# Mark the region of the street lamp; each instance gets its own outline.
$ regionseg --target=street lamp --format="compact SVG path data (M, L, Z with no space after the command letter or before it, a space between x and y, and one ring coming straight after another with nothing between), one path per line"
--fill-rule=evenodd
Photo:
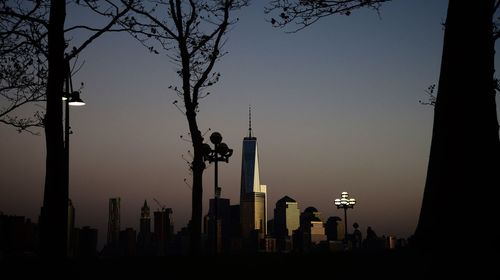
M337 209L343 208L344 210L345 231L345 235L344 240L347 240L347 209L349 208L353 208L356 203L356 199L352 198L349 198L349 196L348 192L342 192L341 194L341 198L339 199L335 199L334 202Z
M228 162L229 158L233 153L233 150L228 147L227 144L222 142L222 136L219 132L215 132L210 135L210 140L214 146L213 150L208 143L203 144L203 149L204 161L214 162L215 169L214 178L214 205L215 229L214 227L215 252L218 252L218 241L217 237L218 225L218 215L217 211L218 205L218 199L221 194L221 189L218 185L218 162L221 161Z
M65 197L68 201L66 203L66 210L68 210L69 196L69 137L70 133L69 116L70 118L69 106L82 106L86 104L80 97L80 92L73 90L72 80L70 68L70 64L68 59L66 59L65 80L65 89L62 94L62 99L64 102L64 172L63 177L65 185ZM70 225L67 225L67 253L71 252L70 251L70 247L71 233ZM66 217L68 217L69 213L68 211Z
M65 182L69 194L69 136L71 132L69 122L70 117L69 106L82 106L86 104L80 97L80 92L73 90L72 80L70 68L69 60L67 60L66 68L65 87L65 91L63 92L62 99L64 102L65 109L64 130L65 135L64 136L65 167Z

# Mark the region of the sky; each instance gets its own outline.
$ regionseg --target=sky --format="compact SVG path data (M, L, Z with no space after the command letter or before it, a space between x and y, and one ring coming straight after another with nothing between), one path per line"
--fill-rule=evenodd
M231 30L225 48L229 53L217 63L216 68L222 75L219 83L210 90L211 94L201 101L198 119L202 132L219 131L234 153L229 162L219 164L219 179L223 197L231 199L231 204L239 204L242 141L248 130L248 105L252 106L253 135L258 138L261 183L268 186L268 210L270 217L277 199L287 195L298 201L301 210L314 205L325 220L330 216L343 216L342 210L336 209L333 202L345 190L358 201L355 208L348 211L348 222L357 222L364 233L369 225L380 235L410 236L416 228L424 187L432 133L433 107L419 104L419 100L427 100L426 88L438 82L447 0L396 0L383 5L379 14L371 10L359 10L348 16L328 17L297 33L289 34L272 27L263 12L265 1L252 1L251 5L237 14L240 20ZM121 197L121 227L139 227L140 209L146 198L153 211L158 208L154 198L173 210L176 231L185 225L190 217L191 195L189 170L185 158L189 160L190 143L180 137L188 138L187 120L173 104L177 96L167 88L180 83L175 67L165 54L154 55L126 34L114 33L101 38L84 51L80 58L85 64L73 78L74 85L85 83L81 96L88 105L71 109L70 196L76 209L76 226L91 226L99 229L99 245L105 242L108 218L108 198ZM45 137L18 133L12 127L0 126L0 211L10 215L24 215L36 221L42 204L45 166ZM204 175L204 213L213 194L213 166L209 166ZM67 21L90 20L69 11Z

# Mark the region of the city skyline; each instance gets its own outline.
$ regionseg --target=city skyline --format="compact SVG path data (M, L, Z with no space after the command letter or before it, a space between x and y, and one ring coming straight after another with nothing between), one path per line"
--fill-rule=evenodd
M332 202L343 191L347 191L357 198L360 205L350 212L349 221L357 222L364 228L370 226L378 232L407 237L412 234L416 226L424 187L432 128L433 107L420 105L419 100L426 100L426 88L438 80L443 37L442 24L445 18L447 1L395 1L383 6L379 14L369 10L356 11L349 17L331 17L296 34L287 34L275 29L267 21L260 3L255 3L239 13L240 21L230 33L226 48L229 54L220 60L221 82L211 90L212 94L201 102L200 117L201 131L220 131L224 136L224 141L236 151L229 163L221 166L219 178L223 191L222 195L236 204L239 196L241 139L246 133L247 106L251 104L255 113L253 120L254 134L258 136L263 181L270 186L269 204L273 205L281 197L289 195L298 201L302 211L309 206L317 207L324 217L341 215ZM146 198L149 202L155 198L172 208L177 230L189 220L191 190L183 181L190 178L187 166L181 155L189 160L190 145L179 137L188 138L185 119L173 104L175 94L167 94L169 85L179 81L167 57L148 54L143 47L125 35L111 34L98 42L82 55L85 65L74 78L74 83L85 82L82 97L88 105L71 111L70 196L76 209L76 226L90 225L99 229L99 243L106 239L108 198L122 197L123 228L130 227L139 228L139 210ZM43 131L40 137L18 133L10 127L0 126L0 166L2 170L0 208L5 214L26 216L36 221L42 204L45 155ZM208 208L208 199L213 196L213 167L209 167L204 174L204 214Z

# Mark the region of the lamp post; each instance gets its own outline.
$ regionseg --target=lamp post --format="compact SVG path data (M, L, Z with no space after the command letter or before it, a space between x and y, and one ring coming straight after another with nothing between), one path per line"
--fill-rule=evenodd
M214 219L215 223L214 230L214 244L215 248L214 252L216 253L219 251L217 231L218 231L218 210L217 212L218 204L218 199L221 194L221 189L218 185L218 162L223 161L227 163L229 159L233 152L233 150L228 148L227 144L222 142L222 136L219 132L215 132L210 135L210 140L214 146L213 150L208 143L203 144L203 152L205 161L214 162L215 171L214 172Z
M66 69L65 88L65 92L63 92L62 99L64 102L65 110L64 117L65 115L64 124L64 143L65 175L64 173L65 178L66 188L69 195L69 143L70 127L69 123L70 115L69 106L82 106L86 104L80 97L80 92L73 90L72 80L70 68L69 60L67 60Z
M345 233L344 241L345 240L347 240L347 209L349 208L353 208L356 203L356 199L354 198L349 198L349 196L348 192L342 192L341 194L341 198L339 199L335 199L334 202L337 209L343 208L344 210Z

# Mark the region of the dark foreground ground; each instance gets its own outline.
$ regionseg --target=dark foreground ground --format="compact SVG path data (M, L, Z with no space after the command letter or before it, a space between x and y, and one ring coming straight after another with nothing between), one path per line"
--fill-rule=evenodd
M369 279L435 279L440 278L451 279L467 277L471 279L486 279L477 277L492 275L488 279L499 279L472 263L474 258L463 258L459 256L434 257L423 256L407 249L398 251L323 253L322 254L296 255L265 254L243 255L188 257L156 257L79 259L61 260L50 260L33 257L29 258L6 258L0 259L0 279L115 279L119 280L124 279L236 279L315 279Z

